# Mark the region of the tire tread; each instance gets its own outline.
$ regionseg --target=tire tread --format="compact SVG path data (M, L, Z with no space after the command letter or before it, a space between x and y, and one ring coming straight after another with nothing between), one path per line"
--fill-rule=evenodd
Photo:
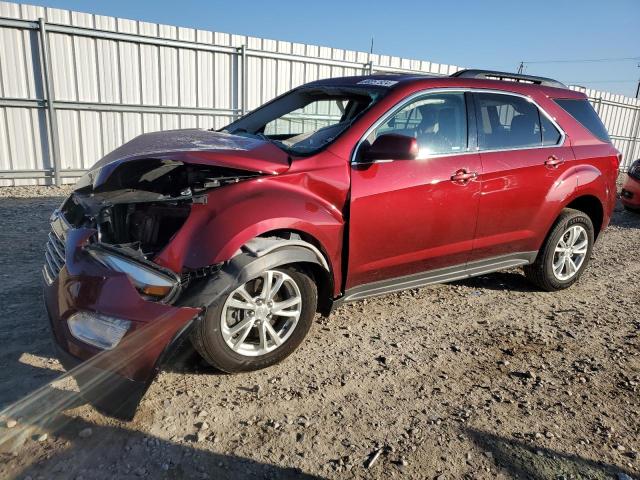
M561 290L567 288L577 281L588 264L594 239L594 228L591 219L583 212L575 209L565 208L557 218L535 260L532 264L523 267L525 277L532 283L541 289L549 292ZM565 282L559 281L547 267L547 263L548 257L555 248L557 241L556 237L567 228L569 222L576 221L576 218L585 225L589 238L589 245L586 258L578 273L572 278Z
M303 302L307 302L306 311L302 313L297 328L305 329L301 338L299 333L295 331L292 336L279 348L261 357L245 357L240 361L236 360L232 355L214 344L212 336L216 334L211 332L211 321L215 325L216 319L208 317L217 315L220 305L216 304L210 306L205 317L198 322L191 335L192 344L195 349L206 362L215 368L226 373L234 373L258 370L278 363L283 360L295 350L309 331L317 308L318 296L317 287L312 277L302 269L296 266L291 265L277 268L284 271L296 280L303 296ZM301 318L305 314L312 318ZM223 348L229 348L225 344Z

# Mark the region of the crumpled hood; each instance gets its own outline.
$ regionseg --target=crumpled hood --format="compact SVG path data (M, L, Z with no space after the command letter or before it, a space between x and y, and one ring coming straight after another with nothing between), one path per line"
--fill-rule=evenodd
M183 129L149 133L141 135L117 148L97 162L91 169L82 183L84 185L92 183L94 188L104 184L115 169L123 163L143 159L167 159L189 163L225 167L273 175L285 172L290 167L289 158L286 153L268 141L201 129Z

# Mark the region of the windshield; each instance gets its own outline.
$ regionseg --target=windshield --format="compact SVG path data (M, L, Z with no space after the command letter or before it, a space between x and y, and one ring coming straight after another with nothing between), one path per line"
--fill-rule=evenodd
M308 155L321 149L333 141L344 131L365 111L381 98L384 90L377 88L339 87L301 87L281 96L225 127L222 131L231 134L260 138L271 141L284 150L296 155Z

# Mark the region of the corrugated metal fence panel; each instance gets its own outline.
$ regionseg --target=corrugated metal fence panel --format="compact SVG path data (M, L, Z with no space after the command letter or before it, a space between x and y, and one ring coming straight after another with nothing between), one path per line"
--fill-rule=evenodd
M17 108L1 107L0 112L0 170L27 170L44 168L49 156L48 138L46 132L46 119L44 110L37 108ZM34 99L43 97L39 58L37 32L13 28L0 28L0 98L25 99ZM0 4L0 16L20 17L20 6L15 4ZM24 11L42 15L43 9L25 6ZM11 183L3 181L0 185Z
M253 109L295 86L322 78L363 74L369 72L416 72L449 75L461 67L419 60L186 28L0 1L0 18L33 22L42 17L47 23L47 42L50 54L50 69L62 170L86 170L98 159L121 144L144 132L189 127L220 128L243 112ZM0 107L0 169L28 177L20 180L0 180L0 185L19 183L49 182L53 166L51 140L48 131L46 94L41 66L40 34L35 23L28 27L0 26L0 100L5 101ZM640 156L637 127L640 122L636 100L589 90L588 94L609 130L616 145L628 159ZM292 117L288 120L304 131L306 123L325 125L336 112L305 112L306 120ZM292 123L274 125L275 130L288 129ZM15 102L28 99L28 104Z

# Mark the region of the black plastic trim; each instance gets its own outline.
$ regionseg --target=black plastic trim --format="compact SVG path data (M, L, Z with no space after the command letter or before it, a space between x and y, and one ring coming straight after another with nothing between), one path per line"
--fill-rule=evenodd
M259 275L262 271L284 265L296 263L311 263L319 265L324 268L313 251L301 246L284 246L262 256L256 256L249 254L241 254L237 255L223 265L219 272L204 281L196 282L184 291L183 295L175 303L182 306L203 307L208 307L213 304L233 288Z
M525 83L529 83L539 85L567 89L566 85L556 80L550 78L537 76L498 71L477 69L466 69L453 73L450 77L465 78L469 78L493 80L504 81L504 80Z
M407 289L416 288L431 284L448 282L494 272L504 269L529 264L534 261L538 253L536 250L531 252L520 252L438 269L411 275L369 283L351 288L346 291L344 296L336 301L340 303L344 303L358 300L373 296L384 295L390 293Z

